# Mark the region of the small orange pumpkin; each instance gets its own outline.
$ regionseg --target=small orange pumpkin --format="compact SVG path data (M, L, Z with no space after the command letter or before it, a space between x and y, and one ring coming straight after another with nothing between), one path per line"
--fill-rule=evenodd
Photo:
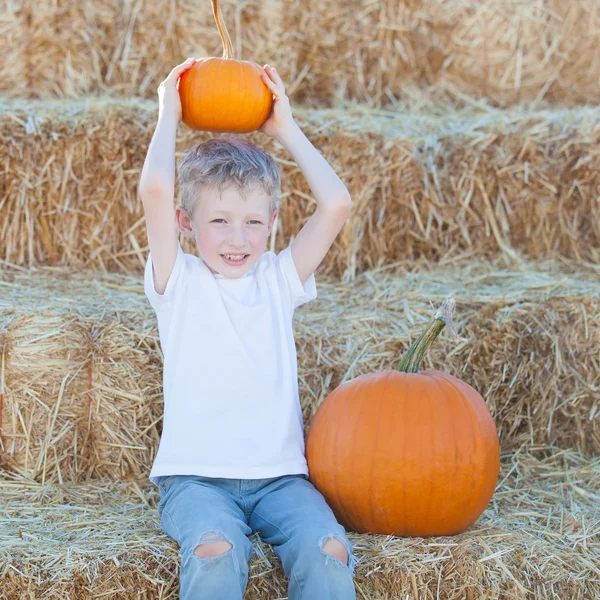
M419 537L451 535L464 531L479 518L492 497L497 482L500 466L499 442L495 424L481 395L472 387L451 375L430 369L419 372L419 364L431 344L446 324L455 335L452 323L454 299L445 301L427 329L402 358L398 369L360 376L336 388L319 406L312 420L307 438L306 451L310 480L323 495L339 521L347 528L356 532Z
M182 120L189 128L214 132L250 132L256 130L265 122L271 111L273 96L261 77L264 68L253 62L234 59L231 40L223 21L218 0L212 0L213 13L224 48L222 57L205 57L200 59L180 77L178 88L182 107Z

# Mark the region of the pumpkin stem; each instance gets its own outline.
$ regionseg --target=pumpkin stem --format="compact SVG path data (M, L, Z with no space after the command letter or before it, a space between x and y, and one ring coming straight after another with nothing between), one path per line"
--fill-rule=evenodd
M410 347L401 359L398 368L399 372L414 373L418 373L420 363L427 352L429 348L445 326L447 326L451 334L457 343L460 339L454 327L452 320L452 315L455 305L455 300L449 297L436 312L433 319L427 328L422 334Z
M219 0L211 0L213 13L223 46L223 52L222 59L233 59L233 46L226 27L223 20L220 8Z

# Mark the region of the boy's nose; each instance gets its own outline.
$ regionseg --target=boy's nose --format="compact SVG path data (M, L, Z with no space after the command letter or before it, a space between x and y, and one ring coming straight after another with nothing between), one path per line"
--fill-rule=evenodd
M244 246L246 241L244 231L240 229L235 228L232 232L229 240L232 247Z

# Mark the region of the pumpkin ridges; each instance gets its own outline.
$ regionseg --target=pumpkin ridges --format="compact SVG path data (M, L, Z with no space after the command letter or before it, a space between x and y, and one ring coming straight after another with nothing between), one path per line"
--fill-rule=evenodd
M225 132L247 132L252 131L261 125L271 112L272 96L260 78L260 67L252 62L232 60L228 61L213 57L206 57L199 60L190 70L183 74L180 80L180 95L182 103L183 122L191 128Z
M472 443L473 439L474 428L468 407L465 404L464 400L461 396L459 399L460 404L461 414L457 414L457 408L456 403L452 406L448 431L452 431L456 433L456 428L462 426L462 431L453 438L454 460L454 472L450 480L451 484L448 494L451 496L445 506L446 513L450 512L452 515L456 510L455 506L456 500L456 489L463 489L470 484L464 480L467 469L459 467L458 457L461 450L458 445L458 437L463 445L468 441ZM438 379L438 371L431 370L427 372L430 379L437 388L439 393L444 399L442 404L448 406L451 402L448 397L447 391L443 384ZM473 447L466 450L471 458ZM463 453L466 449L462 448Z
M324 401L313 418L307 456L323 483L320 490L336 511L342 505L340 520L357 532L415 536L452 535L464 530L480 516L494 491L499 469L499 446L495 426L483 398L469 385L450 375L431 369L418 373L404 372L397 369L361 376L337 388ZM423 347L416 345L411 356L420 360L424 354ZM445 325L439 320L429 324L429 334ZM324 447L323 453L314 452L315 445L320 446ZM426 342L434 337L430 335L418 338ZM322 418L326 409L327 419Z
M273 95L262 79L263 68L251 61L236 60L233 55L233 46L222 17L218 0L212 0L213 13L223 46L223 54L222 58L208 57L198 59L194 66L182 74L179 88L182 107L182 120L184 124L193 129L227 133L249 133L261 127L270 114L273 102Z
M333 400L327 404L321 403L317 410L320 417L317 421L313 417L307 438L307 459L310 465L312 456L315 455L326 457L330 451L335 452L335 444L331 444L330 438L327 434L327 427L337 427L336 423L330 423L329 413L334 413L337 409L335 396L330 396ZM315 463L315 468L309 468L310 479L316 487L324 490L329 488L329 483L322 470L318 469L319 463ZM321 442L318 448L315 448L311 441L316 439ZM327 464L332 464L329 458ZM337 388L334 392L340 389L342 388Z
M368 414L370 403L363 398L363 388L372 377L368 375L364 375L337 388L327 397L331 400L325 405L321 404L318 408L319 418L313 420L308 438L308 448L307 457L310 464L312 457L317 455L329 458L318 463L326 465L326 469L311 470L311 478L314 484L323 491L336 515L341 520L349 524L351 528L359 526L354 516L358 509L359 514L367 509L371 511L368 502L368 497L363 496L354 503L351 510L345 504L341 495L342 491L338 485L338 467L345 479L349 476L364 483L365 474L371 472L367 466L357 461L352 464L353 473L349 475L345 471L348 467L347 461L335 455L336 448L344 447L339 440L339 432L344 430L340 420L331 420L330 413L346 415L352 411L348 410L340 410L339 404L343 402L346 407L347 401L343 395L347 389L351 390L351 398L359 408L360 412L356 422L361 422L364 414ZM354 456L364 440L359 436L352 436L349 441L347 437L344 442L350 445L350 454ZM318 453L311 442L316 438L321 438L322 443ZM335 444L329 432L328 428L335 428L336 436Z
M431 491L432 487L431 472L435 457L435 437L431 431L433 408L433 403L426 379L421 374L402 373L402 382L397 386L402 392L396 391L398 403L406 406L406 420L401 422L396 418L402 434L406 440L403 463L399 467L402 473L403 487L406 491L405 507L412 507L402 521L396 520L396 531L401 535L412 535L420 529L426 513L426 509L433 501ZM414 397L419 400L419 409L418 418L423 422L425 429L418 428L418 423L413 422L417 415L414 410L413 401ZM422 486L417 485L414 480L422 477ZM431 440L428 444L424 440Z
M463 443L467 440L476 445L477 441L476 427L473 421L470 403L465 400L463 396L455 392L453 397L458 397L463 413L459 416L454 412L450 414L450 422L448 430L456 433L456 427L467 423L465 417L468 417L468 425L467 432L453 436L455 456L454 463L455 469L448 486L444 515L448 513L452 514L456 512L458 503L462 501L466 503L464 496L458 499L456 490L464 489L472 483L465 468L459 469L459 462L457 458L459 450L458 445L458 438ZM447 390L443 387L447 380L439 375L444 375L434 370L429 370L425 372L429 378L437 387L444 400L442 404L446 406L452 402L448 400ZM462 504L462 508L468 516L467 521L471 518L473 507L465 508L466 504ZM475 453L475 449L470 454L470 458ZM448 531L449 535L456 533ZM472 498L474 506L476 501ZM442 514L439 519L443 521ZM472 462L471 468L475 467ZM457 481L459 475L461 480Z
M340 448L339 439L341 428L339 422L333 420L329 427L333 427L335 432L335 443L332 443L331 436L329 436L328 445L329 459L329 464L334 465L331 476L332 486L332 490L338 490L338 475L336 466L342 461L337 460L336 453L336 448ZM345 512L343 504L340 500L340 495L338 491L338 495L335 500L338 511Z
M363 478L363 482L366 487L363 497L361 499L365 506L364 519L364 525L370 533L374 528L375 521L373 511L373 496L374 478L373 467L376 455L377 431L373 428L373 424L376 420L373 413L373 407L375 406L370 404L361 390L361 396L363 404L368 410L370 425L368 439L369 442L373 441L371 446L368 450L371 459L367 469ZM381 384L382 374L377 378L377 387ZM382 401L380 401L378 415L381 415L381 409ZM381 397L381 393L378 389L377 397ZM363 446L361 451L368 451Z
M402 523L406 523L407 517L407 487L405 484L401 484L402 494L402 515L398 518L398 522ZM408 389L409 381L409 375L403 372L401 376L404 389ZM407 435L402 435L403 443L402 456L406 456L408 450L407 445ZM408 407L406 402L400 403L403 408L403 418L400 422L405 422L405 417ZM404 474L399 477L404 481Z
M345 504L340 490L338 484L338 471L337 467L334 471L333 485L334 489L338 491L337 495L335 499L336 505L343 518L348 520L354 528L354 519L352 511ZM348 406L349 409L353 402L356 403L365 410L362 398L362 384L355 385L352 395L344 401ZM336 443L330 446L334 453L336 448L341 448L337 442L342 426L341 421L336 423ZM350 453L355 454L356 450L356 437L351 434L352 445ZM343 470L346 460L336 460L335 464L340 466ZM348 475L353 478L361 475L355 472ZM347 410L342 413L346 416L352 414L351 410ZM353 427L351 431L354 432L357 427ZM348 476L344 472L343 476ZM362 415L362 411L359 413Z
M397 456L401 455L398 448L400 438L399 433L390 419L384 417L389 414L390 406L394 410L401 410L402 404L398 402L394 395L395 384L394 380L398 375L393 369L379 373L377 393L373 394L373 388L365 390L365 396L371 396L370 404L380 404L376 420L377 425L373 428L371 433L374 440L375 450L372 455L371 477L370 482L375 491L371 496L371 522L369 526L370 532L376 532L378 523L383 521L386 525L394 520L393 516L398 507L390 504L389 499L393 495L389 492L398 488L398 481L387 473L381 474L381 461L375 460L383 451L387 456L388 464L397 462ZM395 443L389 446L385 442L390 439L395 439ZM379 402L374 400L379 397Z
M420 438L421 453L427 448L429 456L427 458L421 454L422 459L425 464L431 467L427 469L430 478L424 486L426 494L426 500L416 503L418 509L415 519L421 528L427 524L427 515L434 511L439 512L439 499L435 497L434 491L438 485L447 489L447 485L439 484L431 479L436 475L436 467L439 456L443 451L445 440L440 446L438 436L438 409L436 399L428 377L422 374L416 374L415 378L421 391L427 397L420 402L427 406L428 414L423 414L423 421L428 424L428 430ZM424 439L431 440L426 444L422 443ZM412 523L405 523L406 527L411 527Z
M459 531L464 530L475 522L489 502L495 490L500 466L499 444L495 425L483 399L476 390L467 384L449 374L436 371L436 378L449 385L466 408L472 425L473 434L470 436L475 446L473 454L476 460L473 470L477 469L477 473L470 477L467 485L480 484L480 490L472 495L473 505ZM491 463L496 465L495 476L490 470ZM483 455L491 450L491 456ZM473 397L473 401L469 401L468 396Z
M482 486L480 496L480 502L476 510L481 514L491 499L496 489L500 472L500 444L495 424L491 414L479 392L463 381L447 373L441 373L441 378L448 383L462 399L467 394L474 397L474 400L482 400L478 402L468 402L469 407L478 420L478 435L473 437L476 444L479 440L483 452L478 451L477 456L481 457L480 464L483 475L476 479ZM495 473L489 472L490 464L496 465ZM484 452L490 452L490 456L483 456Z
M387 372L384 376L381 377L378 383L383 388L381 391L381 399L377 416L375 420L376 423L375 430L370 432L374 441L371 462L368 497L369 499L369 512L371 520L371 524L370 528L375 531L377 518L375 516L376 509L375 505L380 501L378 495L382 489L378 489L379 477L376 477L376 469L377 463L376 458L378 450L378 445L381 439L382 421L382 417L387 411L387 398L389 394L390 384L391 372ZM371 491L375 489L375 494Z
M221 62L221 68L226 74L223 80L230 82L231 86L227 94L223 94L222 103L223 114L229 116L226 127L228 131L233 125L231 121L234 116L232 109L242 114L239 104L240 92L240 74L244 69L237 69L237 62L225 60ZM225 125L221 128L225 129ZM215 115L218 114L215 110Z
M401 438L401 446L392 445L397 454L392 450L391 460L397 471L396 477L390 481L389 488L390 494L395 495L398 489L402 490L402 515L398 510L396 506L388 519L391 521L391 529L398 534L403 535L404 524L409 517L406 513L406 509L414 495L414 489L410 481L411 463L413 459L413 454L421 440L413 438L414 430L411 426L410 406L405 398L414 392L414 384L418 382L407 374L397 371L389 371L395 383L394 388L390 393L392 400L392 412L388 412L389 419L394 430L394 426L398 428L396 439ZM402 392L398 393L399 388Z
M243 111L251 115L252 119L258 121L261 116L262 118L261 105L257 103L253 103L249 101L250 96L246 94L243 98ZM260 92L259 86L263 85L261 80L257 81L256 77L251 79L249 71L245 70L244 74L245 78L245 86L254 88L253 96L259 94Z
M389 370L391 380L395 382L394 389L390 391L390 402L395 404L395 419L390 418L390 434L387 439L392 439L400 437L401 441L394 444L395 454L393 460L396 467L396 475L390 482L388 489L392 498L400 491L402 502L397 504L389 514L386 526L391 532L392 528L399 533L404 534L397 529L398 523L405 524L409 517L406 509L411 488L407 479L406 458L410 453L415 443L411 436L412 431L403 425L410 419L409 413L410 407L406 399L412 392L414 385L417 381L408 374L394 370ZM399 397L397 391L398 387L404 391L404 397ZM400 432L396 429L400 425Z
M255 102L253 106L256 121L262 124L269 116L271 112L273 100L273 95L263 82L261 77L262 69L257 65L255 65L255 69L259 75L258 79L255 80L256 92L257 95L261 93L265 96L265 102L261 103Z
M434 428L425 438L436 436L445 429L444 419L435 419L437 403L431 402L431 388L418 392L422 385L431 385L431 378L442 375L439 371L429 370L416 375L390 370L375 374L362 376L334 390L335 401L318 407L327 410L327 418L321 420L323 437L327 439L326 451L320 455L331 457L322 462L323 468L319 469L320 479L324 481L322 491L343 522L356 531L378 533L393 533L397 535L451 535L459 531L455 522L452 529L433 531L431 527L443 527L438 518L427 524L424 511L418 508L423 504L422 489L433 489L443 473L434 469L436 461L451 462L455 453L452 444L450 453L436 453L437 459L430 457L431 469L429 484L425 483L422 488L416 487L415 480L419 475L419 462L428 463L424 456L427 446L419 447L420 439L415 422L411 421L410 402L404 399L421 398L426 392L430 399L430 419ZM390 470L397 468L401 473L383 488L380 483L386 477L369 466L387 441L394 450L386 464ZM330 429L337 426L354 440L348 457L358 457L350 470L345 453L335 456L335 446L343 448L349 438L342 438ZM381 429L382 415L390 414L389 405L396 407L390 424L405 425L399 432ZM433 497L432 513L444 506L444 488L455 490L458 484L451 486L442 480L442 493ZM384 505L387 495L402 495L401 507L417 507L417 516L413 508L409 513L389 504ZM369 408L374 405L373 398L380 398L379 409L369 420ZM344 482L356 482L361 492L355 495L351 488L344 488ZM461 473L468 478L473 469L467 463L461 466ZM456 423L464 424L464 416L456 416L450 429L456 429ZM362 423L364 431L355 436L355 425L350 423ZM393 519L402 524L400 529L388 530ZM357 415L354 421L343 420L350 413ZM352 498L352 512L346 505L347 498ZM319 436L320 430L311 427L311 434ZM344 398L344 393L353 399L351 403ZM398 446L398 432L401 436L401 447ZM467 436L471 443L476 433ZM361 457L368 458L370 462L360 461ZM309 451L309 460L316 458ZM395 457L404 455L404 462ZM451 509L448 519L454 518ZM388 388L384 393L381 384ZM401 416L408 410L407 418ZM402 390L402 395L398 397L398 390ZM475 468L482 463L478 459ZM451 483L453 475L448 474ZM452 403L444 400L444 405ZM455 498L459 492L453 492Z
M223 74L225 67L225 63L221 61L213 61L212 66L211 72L207 74L214 81L221 81L224 79ZM216 120L217 116L217 112L213 110L208 109L206 112L208 122L210 123L210 129L217 129L217 124ZM214 98L211 102L214 103Z
M244 69L240 69L240 75L237 91L238 95L237 99L238 105L240 112L247 113L253 117L255 113L252 109L248 102L248 96L241 93L243 89L248 89L249 79L248 74L248 70Z
M347 466L346 461L336 456L333 463L335 465L333 469L334 476L332 478L333 482L332 489L334 495L331 496L334 501L337 508L343 518L348 520L353 528L356 522L354 516L356 506L347 507L342 496L342 491L338 485L339 479L339 475L338 470L342 472L341 476L348 477L344 470ZM368 412L368 405L363 398L364 381L359 380L352 386L353 390L351 397L361 409L360 414L362 418L363 413ZM356 448L359 444L359 439L353 437L350 441L352 454L356 454ZM355 472L353 477L361 478L365 475L363 471L356 472L360 468L358 464L354 464L353 467ZM341 422L336 421L336 440L339 439L339 433L342 431ZM331 443L332 454L336 448L340 448L341 445ZM368 503L367 497L363 497L359 500L363 503ZM346 404L348 400L344 399L338 399L338 403L342 401ZM362 505L360 508L361 512L366 509ZM347 410L342 412L348 413L351 411Z

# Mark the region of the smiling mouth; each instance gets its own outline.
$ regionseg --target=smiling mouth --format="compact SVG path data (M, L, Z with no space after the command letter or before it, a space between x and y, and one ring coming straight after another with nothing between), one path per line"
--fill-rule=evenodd
M247 254L222 254L221 256L227 264L243 264L246 260L249 255ZM227 258L231 256L233 258Z

